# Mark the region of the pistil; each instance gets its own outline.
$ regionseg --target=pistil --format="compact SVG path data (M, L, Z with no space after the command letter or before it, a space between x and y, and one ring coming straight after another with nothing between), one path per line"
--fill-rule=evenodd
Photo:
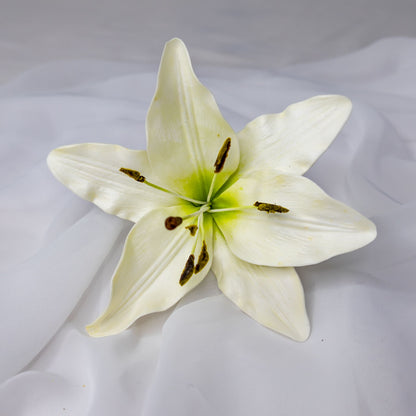
M166 229L171 230L175 229L177 227L181 224L182 224L183 220L181 217L177 217L169 216L171 217L167 217L165 221L165 225Z
M165 227L169 230L173 230L179 226L185 220L193 217L198 216L198 222L201 215L205 212L209 211L210 207L210 205L209 204L205 204L198 210L194 212L183 217L174 216L170 216L165 219ZM194 235L192 230L190 229L191 233L191 235ZM195 229L198 229L199 225L195 227L198 227ZM190 228L192 226L188 226L190 227L186 227L186 228Z
M211 207L211 204L205 203L201 206L199 210L187 215L183 217L183 220L187 219L192 217L199 216L199 215L209 211Z

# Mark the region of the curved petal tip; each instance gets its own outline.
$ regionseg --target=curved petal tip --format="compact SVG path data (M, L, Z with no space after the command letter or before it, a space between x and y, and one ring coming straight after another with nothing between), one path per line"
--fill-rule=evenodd
M166 46L173 47L186 47L183 41L179 38L175 37L166 42Z
M89 336L94 337L102 337L106 335L102 334L101 334L99 330L94 324L90 324L85 327L85 329ZM98 329L98 331L96 330Z
M120 328L116 326L106 325L102 325L102 320L103 322L104 315L100 317L97 320L90 324L85 327L85 329L89 336L96 338L104 337L112 335L115 335L121 332L127 328L123 328L125 327Z
M306 322L305 322L300 326L296 328L292 328L292 332L289 334L285 334L295 341L299 342L303 342L307 340L309 338L310 334L310 326L309 321L306 317Z
M344 117L345 117L345 121L347 120L352 110L352 102L348 97L339 95L335 95L333 96L336 101L335 106L336 107L343 111Z
M177 38L173 38L171 39L165 43L164 52L163 50L162 56L180 55L189 59L189 54L187 48L185 44L181 39Z

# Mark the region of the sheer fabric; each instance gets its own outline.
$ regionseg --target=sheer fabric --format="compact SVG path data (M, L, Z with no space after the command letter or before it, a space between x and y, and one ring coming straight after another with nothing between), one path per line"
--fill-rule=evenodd
M156 80L155 70L143 66L112 63L77 62L51 65L26 74L0 89L0 142L1 146L0 185L2 279L0 283L1 330L0 355L0 414L8 415L76 414L81 415L271 415L409 415L416 404L413 392L416 372L414 356L416 334L414 322L416 250L416 150L415 131L416 109L416 39L385 39L365 49L337 59L292 67L278 72L239 69L195 68L202 81L212 90L225 117L237 131L258 115L282 111L288 104L319 94L344 94L353 100L353 113L340 135L307 174L332 196L352 206L377 224L379 237L368 247L314 266L297 268L304 286L312 328L311 338L300 344L265 329L238 310L218 290L212 273L200 286L167 312L142 318L121 335L98 339L88 337L83 327L97 317L107 304L110 292L110 278L120 256L124 240L132 224L106 214L72 194L50 175L45 160L49 150L64 144L88 142L116 143L135 149L145 148L144 121Z

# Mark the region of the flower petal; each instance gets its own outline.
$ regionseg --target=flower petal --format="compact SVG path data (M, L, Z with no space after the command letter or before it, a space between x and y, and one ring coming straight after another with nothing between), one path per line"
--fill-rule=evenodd
M238 135L240 147L240 164L237 176L242 176L253 170L263 169L278 169L284 172L301 175L310 168L317 159L327 148L343 126L351 111L351 101L346 97L334 95L312 97L307 100L290 105L284 112L277 114L263 115L250 122Z
M149 175L151 171L146 152L142 150L134 151L115 145L89 143L83 144L66 146L55 149L49 155L47 160L49 168L57 179L79 196L94 203L106 212L136 222L146 213L156 207L180 205L181 200L173 195L160 191L138 182L119 171L121 167L138 170L144 175Z
M214 208L237 206L252 206L256 201L277 204L290 210L286 213L269 213L252 208L237 211L214 213L214 220L221 230L228 244L235 255L248 262L263 265L284 267L293 266L301 266L320 262L336 255L357 249L371 242L376 237L376 230L373 223L351 208L331 198L321 189L307 178L280 173L276 171L252 172L250 177L240 178L216 200Z
M204 236L199 233L193 237L186 227L192 219L186 221L173 230L166 230L164 223L166 218L170 216L184 216L196 208L183 207L161 208L148 214L144 217L133 227L126 240L124 250L118 266L113 277L111 300L108 307L101 317L86 328L91 336L97 337L111 335L121 332L133 323L137 318L150 313L166 310L173 305L187 293L201 282L210 269L212 260L212 220L210 216L205 215L204 226ZM181 286L179 281L197 238L195 254L196 260L201 249L204 237L209 255L208 263L200 272L192 275L187 283Z
M173 39L166 44L160 65L157 89L148 113L147 122L148 156L152 167L163 183L171 189L179 193L198 199L205 199L209 189L213 175L215 161L220 150L227 138L231 138L231 147L223 169L216 179L215 192L237 168L239 161L239 151L238 142L232 129L223 118L213 97L209 90L201 84L194 74L186 47L180 39Z
M220 290L242 310L259 323L275 331L283 334L297 341L303 341L307 339L310 332L310 326L305 307L304 294L301 282L294 268L280 268L254 265L246 262L235 256L229 249L224 238L217 229L215 234L213 270L217 278Z

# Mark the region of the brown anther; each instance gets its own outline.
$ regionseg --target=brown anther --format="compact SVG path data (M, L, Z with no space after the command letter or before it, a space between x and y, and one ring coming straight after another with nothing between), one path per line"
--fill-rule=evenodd
M194 256L192 253L188 258L183 271L181 275L179 280L179 284L182 286L187 283L189 279L190 279L194 272Z
M191 236L195 236L196 232L197 232L198 226L196 225L191 225L184 227L190 231Z
M253 205L260 211L264 211L268 213L285 213L289 212L289 209L279 205L268 203L267 203L256 201Z
M229 136L225 141L220 150L217 156L216 160L214 164L215 169L214 172L217 173L221 172L223 168L231 146L231 139Z
M120 171L125 174L137 181L139 182L143 182L145 181L145 177L141 175L138 171L121 167L119 170Z
M165 225L166 229L171 230L173 230L181 224L182 224L183 221L181 217L177 217L169 216L171 217L167 217L165 221Z
M209 254L207 250L207 246L205 241L204 239L201 250L198 260L198 261L195 267L195 274L199 272L205 267L209 260Z

